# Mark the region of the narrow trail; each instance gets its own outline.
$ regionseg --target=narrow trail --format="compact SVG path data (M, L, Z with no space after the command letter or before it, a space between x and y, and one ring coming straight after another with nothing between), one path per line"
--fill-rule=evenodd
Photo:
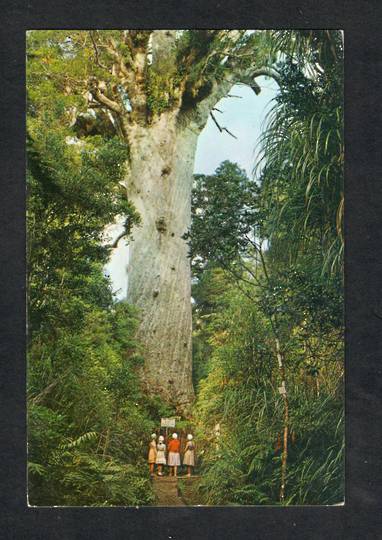
M178 479L174 477L156 477L156 476L152 478L154 492L156 497L156 506L186 506L186 505L179 495L178 492Z

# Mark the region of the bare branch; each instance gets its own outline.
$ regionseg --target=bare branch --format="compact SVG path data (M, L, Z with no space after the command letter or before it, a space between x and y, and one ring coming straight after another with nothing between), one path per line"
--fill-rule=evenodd
M259 95L261 91L261 87L254 81L251 86L251 88L257 96L258 95Z
M264 76L269 77L273 79L280 85L281 85L281 79L279 73L273 68L266 66L265 66L255 70L251 75L253 80L254 79L260 76Z
M101 84L103 84L105 88L107 86L103 83L94 77L89 80L89 90L93 98L100 103L108 108L112 111L118 114L122 114L123 110L121 105L107 96L103 92L100 88Z
M229 273L235 278L236 284L241 292L249 299L252 301L256 301L256 297L251 295L248 291L248 290L241 286L241 282L243 282L249 284L253 287L253 283L247 280L238 274L233 270L231 266L226 264L223 259L218 259L220 264L224 270L225 270Z
M129 30L127 30L123 32L124 40L124 42L128 47L131 55L134 48L131 36Z
M276 81L279 86L281 86L281 80L280 76L276 70L270 67L265 66L260 68L250 68L243 72L237 70L235 78L236 78L236 84L242 84L250 87L254 91L256 95L260 94L261 88L255 80L257 77L264 76L271 77ZM233 97L231 94L229 97ZM240 97L239 95L234 97Z
M225 127L223 127L222 130L225 131L231 136L236 139L237 139L237 136L236 136Z
M92 31L89 31L89 33L93 46L95 53L95 60L97 65L101 68L107 70L107 67L100 62L99 57L98 49L95 41L93 35Z
M127 58L122 56L118 51L114 40L110 40L105 46L106 50L109 52L116 62L116 64L123 75L129 79L132 77L129 71L126 66L127 63L132 68L132 53L129 48L130 55L131 56Z
M60 379L59 379L57 380L56 380L51 383L41 391L38 395L34 396L31 400L34 405L36 405L48 394L55 388L60 381Z
M225 127L221 127L217 121L211 110L210 114L215 124L219 130L221 132L225 131L234 138L236 139L238 138Z
M221 127L218 123L215 117L212 112L211 110L210 115L212 118L215 124L221 133L223 131Z
M98 89L96 89L91 91L95 99L107 107L114 112L118 114L119 114L123 113L122 108L118 103L114 101L109 98Z
M113 243L109 246L112 250L113 249L117 248L119 241L123 238L128 235L128 231L124 230L124 231L120 233Z

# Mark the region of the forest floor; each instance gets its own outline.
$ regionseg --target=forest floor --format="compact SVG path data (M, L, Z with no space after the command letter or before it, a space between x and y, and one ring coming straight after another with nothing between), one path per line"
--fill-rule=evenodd
M156 506L185 506L195 504L195 501L189 499L188 494L192 485L199 479L195 476L190 478L184 477L171 477L167 476L161 477L154 476L152 478L153 488L156 499Z

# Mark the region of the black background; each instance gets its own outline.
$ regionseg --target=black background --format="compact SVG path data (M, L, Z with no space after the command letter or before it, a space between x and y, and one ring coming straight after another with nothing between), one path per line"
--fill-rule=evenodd
M259 1L143 0L23 1L1 2L0 73L1 206L0 211L0 336L1 454L0 537L7 539L133 539L150 538L171 540L194 539L337 539L382 539L381 497L382 439L381 375L382 307L381 191L382 117L381 113L382 83L380 68L382 61L381 33L382 11L378 0L299 1L275 0ZM79 28L239 28L340 28L345 30L345 118L346 162L345 217L346 245L346 502L345 507L260 507L162 508L28 508L26 498L25 365L25 38L26 29Z

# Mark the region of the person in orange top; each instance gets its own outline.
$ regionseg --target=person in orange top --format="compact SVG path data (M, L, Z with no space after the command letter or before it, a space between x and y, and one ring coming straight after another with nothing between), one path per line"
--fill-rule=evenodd
M181 465L180 460L180 442L176 433L172 433L172 438L168 444L168 465L170 468L170 475L177 476L177 467Z

